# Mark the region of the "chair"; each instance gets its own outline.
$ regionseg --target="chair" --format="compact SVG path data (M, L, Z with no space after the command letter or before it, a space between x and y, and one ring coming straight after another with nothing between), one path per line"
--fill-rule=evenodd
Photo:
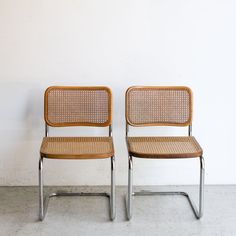
M112 135L112 94L110 89L106 87L89 87L59 86L52 86L45 91L44 104L45 133L40 150L39 171L39 216L40 220L44 219L47 209L48 202L51 197L64 196L106 196L110 201L110 216L111 220L115 220L115 162ZM111 162L111 193L86 193L56 192L44 197L43 188L43 159L46 158L61 160L74 160L95 159L110 158ZM105 137L48 137L49 131L49 126L54 127L84 126L105 127L109 127L109 135Z
M133 206L132 202L134 196L161 195L182 195L187 198L194 213L197 219L201 218L203 214L203 198L204 176L204 165L203 152L200 146L196 140L192 135L192 91L187 87L180 87L176 86L168 87L149 87L145 86L141 87L134 86L129 88L126 92L126 140L128 152L128 186L127 209L127 216L129 220L131 219ZM184 192L155 192L145 191L133 192L133 157L151 159L165 159L200 158L200 178L199 201L199 209L197 209L194 203L190 198L188 194ZM188 126L188 136L156 137L135 137L129 136L129 126L137 127L150 126Z

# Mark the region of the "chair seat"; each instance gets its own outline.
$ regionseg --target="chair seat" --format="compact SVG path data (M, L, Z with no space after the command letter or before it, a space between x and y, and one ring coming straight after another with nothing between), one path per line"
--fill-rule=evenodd
M91 159L108 158L113 156L114 154L113 142L111 137L45 137L43 140L40 151L42 157L48 158L63 159Z
M202 149L194 137L190 136L186 136L182 137L127 137L127 142L129 154L135 157L146 158L187 158L200 157L203 153Z

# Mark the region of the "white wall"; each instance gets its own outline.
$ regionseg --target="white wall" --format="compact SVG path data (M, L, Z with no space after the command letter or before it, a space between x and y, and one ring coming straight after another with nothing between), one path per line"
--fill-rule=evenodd
M124 137L124 95L126 88L132 85L187 85L193 89L195 97L194 134L205 150L207 184L236 184L235 128L236 114L235 102L236 98L235 86L236 72L236 1L232 0L110 0L42 0L38 1L28 0L0 0L0 168L0 185L37 185L37 169L40 143L44 133L43 108L43 92L49 85L108 85L113 89L115 104L114 135L117 163L117 184L123 185L127 183L127 158ZM45 160L45 183L52 185L109 184L109 161L55 161ZM145 161L138 159L135 163L135 184L188 184L197 183L197 160L179 161ZM84 134L85 130L80 128L75 131L71 129L67 132L63 129L59 132L64 135L70 132ZM169 128L159 133L166 134L182 133L179 128L173 131ZM142 129L138 134L145 135L146 129ZM159 134L158 128L155 133Z

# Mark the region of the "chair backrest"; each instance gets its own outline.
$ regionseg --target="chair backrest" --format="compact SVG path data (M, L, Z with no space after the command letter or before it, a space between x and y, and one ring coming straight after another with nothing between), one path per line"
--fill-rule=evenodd
M47 125L55 127L78 126L90 126L103 127L111 125L112 121L112 95L111 90L107 87L100 87L66 86L51 86L45 91L44 104L44 115L45 121Z
M134 126L186 126L191 125L192 121L192 93L189 87L171 86L172 87L143 86L135 86L129 88L126 92L126 120L129 125Z

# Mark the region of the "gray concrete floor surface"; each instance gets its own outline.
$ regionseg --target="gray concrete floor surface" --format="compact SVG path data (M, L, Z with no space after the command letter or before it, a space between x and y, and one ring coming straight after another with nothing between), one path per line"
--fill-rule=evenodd
M182 196L138 196L134 198L134 206L133 217L131 221L127 221L126 216L125 200L126 187L117 187L116 205L117 213L116 219L113 223L109 219L109 206L108 199L104 197L68 197L52 198L49 203L47 214L43 222L38 221L38 187L0 187L0 236L20 235L24 236L31 235L65 235L102 236L111 235L124 236L128 235L143 236L155 235L166 236L236 236L236 186L231 185L221 186L217 186L205 186L205 194L204 215L201 220L197 220L194 215L186 198ZM135 187L136 191L142 189L157 191L188 191L196 203L198 203L198 190L197 186L147 186L145 187ZM109 191L109 187L103 186L99 187L46 187L44 192L49 192L62 189L66 191L93 191L97 192Z

